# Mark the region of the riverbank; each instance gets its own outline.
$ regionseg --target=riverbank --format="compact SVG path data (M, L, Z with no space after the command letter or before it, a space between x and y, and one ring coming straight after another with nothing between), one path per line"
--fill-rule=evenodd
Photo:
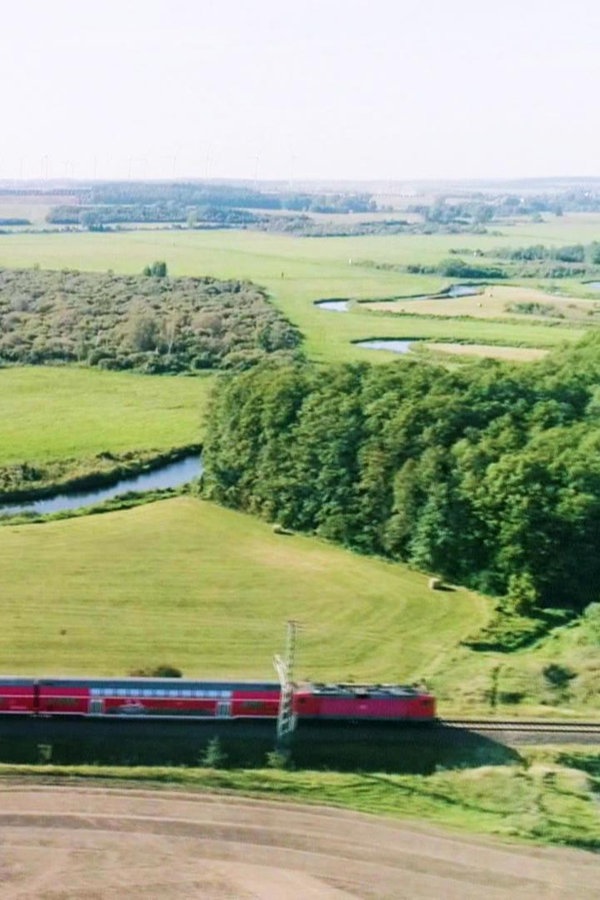
M195 443L163 450L131 451L123 453L101 452L92 457L80 459L62 459L40 463L24 463L0 467L0 516L4 505L25 504L51 497L55 495L98 491L116 484L120 481L156 471L170 464L178 462L192 455L200 455L203 446Z

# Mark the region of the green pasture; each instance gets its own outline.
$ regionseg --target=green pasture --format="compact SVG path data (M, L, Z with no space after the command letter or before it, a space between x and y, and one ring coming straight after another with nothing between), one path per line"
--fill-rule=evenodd
M186 496L99 515L1 529L0 582L7 587L0 638L0 673L118 675L164 663L178 666L186 676L275 678L270 660L283 649L287 619L299 621L297 678L319 680L426 681L438 694L441 712L491 713L489 694L493 681L502 696L521 690L523 704L503 707L505 716L525 711L539 715L578 710L584 716L598 709L597 640L587 626L564 627L532 648L512 654L474 652L460 643L490 620L492 601L468 590L430 591L426 576L398 564L354 554L312 537L276 534L268 523ZM566 692L557 692L542 673L551 661L571 666L574 674Z
M133 509L37 525L5 526L0 553L0 582L6 587L0 643L0 672L124 675L135 669L165 663L180 667L186 676L237 676L276 679L271 657L283 649L287 619L299 621L297 677L327 679L411 680L426 677L444 667L444 659L466 634L487 622L491 606L485 598L461 589L451 592L430 592L426 576L381 560L360 556L310 537L277 535L265 522L186 496L145 505Z
M119 453L134 450L160 450L201 442L208 395L213 381L212 377L151 376L69 367L16 367L0 369L0 465L26 462L42 462L64 458L81 458L105 451Z
M438 341L450 340L450 334L454 335L453 341L457 341L548 348L562 344L566 341L581 338L585 333L585 329L578 327L561 328L555 325L538 325L533 322L493 321L466 317L458 319L446 319L439 316L420 316L407 314L393 316L398 337L417 340L421 339ZM390 337L388 325L389 317L379 314L374 315L368 319L369 330L363 334L364 339ZM329 313L341 317L341 313ZM361 358L367 352L363 348ZM368 351L371 356L376 351Z
M16 234L0 235L0 266L59 268L137 273L155 259L165 259L172 275L209 275L219 278L249 279L266 288L277 304L305 334L307 351L312 358L325 362L364 358L364 353L351 343L375 335L372 314L356 305L349 314L329 313L315 307L315 301L328 298L383 299L438 292L450 283L449 279L408 274L374 267L371 263L397 265L412 263L433 264L448 256L452 247L467 251L540 242L562 244L577 240L591 241L600 232L600 216L563 217L548 223L528 223L502 228L502 233L482 235L404 235L328 238L305 238L248 231L193 231L145 230L105 234L91 233ZM529 322L509 338L539 348L578 338L578 333L571 329L550 330L543 324ZM435 336L425 323L422 334L445 340L484 340L484 336L463 327L462 321L450 318L437 324ZM377 320L377 336L394 337L421 336L420 331L407 336L404 323L395 316L380 315ZM508 339L500 324L491 323L484 342L503 343ZM581 285L569 285L569 289L585 293ZM371 354L375 360L383 358L381 354Z

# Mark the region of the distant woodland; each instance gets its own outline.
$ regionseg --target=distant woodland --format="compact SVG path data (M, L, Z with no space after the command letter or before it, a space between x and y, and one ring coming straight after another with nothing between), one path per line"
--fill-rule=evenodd
M204 451L204 494L226 505L258 514L285 527L318 534L362 552L382 555L496 595L504 595L511 616L535 616L538 609L580 610L597 598L600 575L600 335L595 332L573 348L561 350L540 363L523 366L483 361L454 370L410 361L387 366L347 365L323 372L308 365L264 365L223 382L213 404Z
M60 229L111 231L143 225L161 226L167 228L221 229L236 228L286 232L308 237L408 233L431 234L490 233L495 227L521 220L537 221L574 212L598 212L600 208L600 188L597 179L572 182L523 183L523 193L515 193L515 186L491 185L484 191L472 185L438 186L437 190L416 186L416 202L401 201L399 209L394 204L363 190L331 188L315 184L309 189L298 190L288 184L263 184L205 181L71 183L64 191L48 188L41 191L53 205L46 222ZM0 226L32 225L27 220L5 219ZM0 186L0 197L20 193L14 189Z
M120 276L72 271L0 270L0 363L40 364L79 363L109 369L132 369L149 373L178 372L224 368L245 368L272 354L293 357L298 353L300 334L268 300L263 292L253 284L236 281L221 282L211 278L168 278L165 263L150 264L140 276Z
M433 265L429 264L410 263L405 266L377 262L370 260L357 260L355 264L367 267L403 271L413 274L433 274L451 278L493 280L512 278L550 278L555 279L568 278L589 279L600 277L600 242L595 241L589 244L576 244L553 247L540 244L515 248L499 247L485 252L468 248L451 248L449 257Z

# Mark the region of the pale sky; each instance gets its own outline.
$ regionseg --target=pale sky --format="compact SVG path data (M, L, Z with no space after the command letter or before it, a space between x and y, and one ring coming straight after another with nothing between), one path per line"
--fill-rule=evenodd
M111 178L388 179L600 175L600 119L597 106L600 82L600 0L269 0L1 0L0 73L2 112L0 178Z

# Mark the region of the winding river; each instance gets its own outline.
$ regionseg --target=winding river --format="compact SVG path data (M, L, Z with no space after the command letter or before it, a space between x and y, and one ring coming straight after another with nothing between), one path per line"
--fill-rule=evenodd
M411 346L419 341L400 339L376 339L372 340L355 342L355 346L365 349L380 350L384 350L400 354L404 354L410 352Z
M472 285L456 284L451 286L446 292L432 295L421 295L410 297L400 298L395 298L396 301L401 300L422 300L437 299L442 300L450 298L456 298L476 295L481 292L481 287ZM334 298L315 301L314 305L323 310L337 312L348 312L350 303L349 299ZM590 283L589 286L593 287L594 283ZM364 305L369 305L367 300Z
M328 300L324 300L318 301L314 304L320 309L337 312L347 312L349 308L349 301L344 299L332 299Z
M191 481L199 476L203 470L199 454L193 454L177 461L168 463L163 466L148 472L122 479L111 486L95 490L77 491L67 491L35 501L24 501L12 504L0 505L0 516L13 515L24 513L46 514L76 509L98 503L133 492L138 493L147 491L178 487Z

